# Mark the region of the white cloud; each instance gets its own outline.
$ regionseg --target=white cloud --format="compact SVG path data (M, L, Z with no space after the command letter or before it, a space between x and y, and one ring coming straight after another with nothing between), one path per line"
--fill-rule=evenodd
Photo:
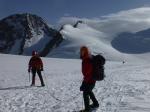
M122 11L104 16L98 19L99 18L93 19L82 18L72 17L64 17L58 22L61 24L68 24L66 23L72 24L76 24L74 23L78 20L82 20L83 21L90 26L104 33L105 33L111 37L112 37L117 34L123 32L135 32L149 28L150 28L150 7L142 7L140 8L134 9Z

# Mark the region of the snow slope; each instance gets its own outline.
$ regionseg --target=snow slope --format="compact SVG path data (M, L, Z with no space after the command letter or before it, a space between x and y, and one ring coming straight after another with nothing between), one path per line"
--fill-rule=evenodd
M107 59L120 60L124 60L122 59L128 60L132 60L132 55L125 54L121 53L112 47L111 43L110 42L110 38L107 37L104 33L94 29L88 26L88 25L83 23L79 24L78 24L77 28L75 28L71 25L65 25L62 30L61 33L64 37L64 39L62 43L55 49L51 52L50 52L48 56L52 57L67 58L79 58L79 53L80 47L84 45L88 46L88 47L92 53L92 54L99 53L103 54Z
M43 76L47 87L34 87L30 88L29 77L27 70L28 60L29 62L30 57L17 56L13 55L8 55L0 54L0 112L73 112L74 110L78 110L83 108L82 92L78 91L81 84L82 79L81 68L81 61L77 59L66 59L46 58L42 58L44 63L44 69ZM150 102L150 69L149 71L150 64L142 61L137 62L135 59L134 62L127 62L123 64L119 61L107 61L105 68L106 77L105 81L97 82L94 92L100 104L99 109L95 112L150 112L150 106L149 108ZM36 77L36 86L40 85L38 77Z

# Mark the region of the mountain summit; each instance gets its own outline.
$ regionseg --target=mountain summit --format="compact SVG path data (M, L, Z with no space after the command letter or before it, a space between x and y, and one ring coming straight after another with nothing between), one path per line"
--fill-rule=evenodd
M59 45L59 44L63 39L60 33L56 30L52 28L50 28L42 18L35 15L30 14L26 13L27 14L18 14L12 15L8 17L1 20L0 23L0 52L5 53L13 54L17 54L30 55L32 50L37 50L40 54L41 56L45 56L55 47Z

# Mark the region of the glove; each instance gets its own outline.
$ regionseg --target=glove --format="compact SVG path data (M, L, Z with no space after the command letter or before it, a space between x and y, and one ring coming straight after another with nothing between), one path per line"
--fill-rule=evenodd
M84 91L84 83L83 81L80 87L80 91Z
M39 69L42 71L43 71L43 68Z
M30 73L30 67L28 70L28 73Z
M83 91L83 88L81 84L80 89L80 91Z

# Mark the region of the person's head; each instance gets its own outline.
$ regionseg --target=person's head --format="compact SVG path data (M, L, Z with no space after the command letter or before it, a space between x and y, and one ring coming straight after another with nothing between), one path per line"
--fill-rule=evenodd
M36 56L37 54L37 52L36 51L32 51L32 56Z
M88 48L86 46L82 46L80 49L80 57L81 59L88 58L90 57L90 53Z

